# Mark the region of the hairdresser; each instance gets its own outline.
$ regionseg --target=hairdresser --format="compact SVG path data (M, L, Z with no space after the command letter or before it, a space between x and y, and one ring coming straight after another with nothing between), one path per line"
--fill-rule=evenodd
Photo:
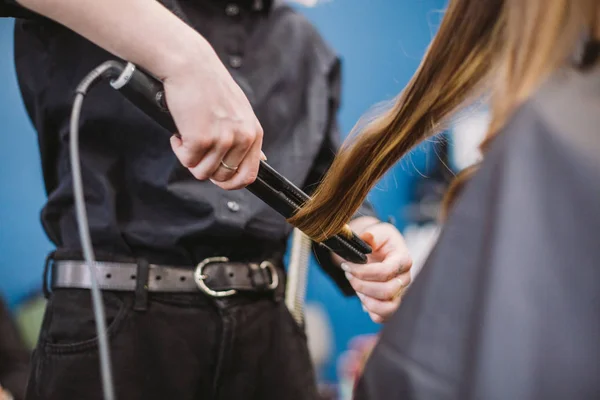
M100 399L102 394L94 320L75 217L68 151L69 117L75 87L88 72L101 63L117 56L137 64L164 81L167 100L182 139L162 129L105 83L97 86L86 96L80 123L80 148L86 201L99 278L102 283L117 397L121 399L316 399L316 386L305 337L281 301L285 284L282 262L290 226L278 214L245 190L237 190L254 181L263 150L271 165L306 191L315 187L333 160L332 150L339 145L336 114L340 98L340 66L338 60L309 23L284 3L266 0L132 1L104 0L24 0L20 3L35 13L30 19L17 21L15 35L16 70L26 108L38 132L48 201L42 212L43 227L57 248L48 265L51 292L29 382L27 399ZM403 288L408 285L410 262L400 233L389 224L380 223L365 204L349 225L375 248L360 278L353 275L356 266L344 264L323 248L315 247L321 265L347 295L357 292L374 321L384 321L399 305ZM194 268L204 262L205 285L212 291L201 291L192 278ZM217 299L214 294L230 290L239 290L234 296Z
M600 398L600 247L598 241L600 220L600 0L451 0L441 25L421 65L392 110L368 127L349 150L339 156L315 199L295 221L309 232L316 232L316 219L337 231L338 210L332 213L331 200L342 193L353 202L345 202L342 212L351 213L377 179L413 146L436 132L435 128L484 93L490 100L491 124L482 148L484 158L480 165L461 174L447 196L447 217L438 244L404 299L403 306L390 318L359 382L355 399L431 399L542 400L565 399L591 400Z

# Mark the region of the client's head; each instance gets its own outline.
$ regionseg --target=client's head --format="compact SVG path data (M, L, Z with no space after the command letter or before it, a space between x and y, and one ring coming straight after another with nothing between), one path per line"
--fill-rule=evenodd
M450 0L441 24L418 69L391 109L370 122L346 142L313 197L290 221L314 239L319 241L338 233L360 206L374 185L403 156L425 139L439 132L457 110L484 94L489 94L492 111L492 121L488 135L482 146L483 151L493 136L502 126L515 108L533 92L547 76L567 62L578 42L597 25L600 0ZM446 197L449 205L458 189L472 171L461 173Z

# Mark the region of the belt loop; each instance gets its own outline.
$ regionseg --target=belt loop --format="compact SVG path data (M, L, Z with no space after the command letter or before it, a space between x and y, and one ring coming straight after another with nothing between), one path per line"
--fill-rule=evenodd
M137 266L136 283L135 292L134 307L133 307L135 311L147 311L148 293L149 263L146 259L140 258L136 260L137 262Z
M264 268L260 268L258 264L252 263L248 263L250 270L250 277L253 287L259 291L267 290L269 279L269 272Z
M48 286L49 271L49 267L51 263L53 264L55 253L57 251L52 251L46 256L43 273L43 283L42 287L43 293L45 298L48 299L50 295L49 284Z
M278 287L276 287L273 294L273 298L275 303L279 303L283 301L285 297L285 292L287 284L287 277L281 266L283 263L277 263L273 262L273 265L275 265L275 271L278 275L279 282Z
M279 286L281 287L276 288L273 293L273 301L277 304L283 301L285 297L285 284L281 285Z
M284 264L284 252L279 252L271 257L270 260L274 266L279 278L279 284L277 288L275 288L274 295L274 300L277 304L285 300L285 295L287 284L287 275L285 271Z

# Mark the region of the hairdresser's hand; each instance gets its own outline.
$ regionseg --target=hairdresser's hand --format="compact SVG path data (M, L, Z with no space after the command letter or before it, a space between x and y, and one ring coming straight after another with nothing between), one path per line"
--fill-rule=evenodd
M180 137L174 135L171 139L172 148L180 161L199 180L211 180L217 185L226 190L242 188L255 181L258 171L263 135L263 131L245 95L208 44L199 57L190 56L190 60L173 71L164 79L167 101L179 131Z
M151 72L165 83L167 101L181 137L172 139L172 147L180 161L199 179L211 179L225 189L241 188L254 181L258 170L262 141L262 129L241 89L234 81L209 44L202 36L159 2L143 0L76 0L19 0L20 4L65 26L110 52Z
M0 400L13 400L13 396L7 391L5 391L0 385Z
M376 222L373 218L363 217L352 221L349 225L360 237L372 247L373 251L368 257L368 263L364 265L355 264L344 262L342 266L350 283L355 290L362 303L364 308L369 314L372 320L377 323L386 321L399 307L404 290L409 284L411 279L410 272L412 261L402 236L400 232L391 224Z

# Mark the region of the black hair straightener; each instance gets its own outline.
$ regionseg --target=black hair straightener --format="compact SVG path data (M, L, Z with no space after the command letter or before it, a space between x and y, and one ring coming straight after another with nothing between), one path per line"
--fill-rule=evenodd
M159 80L130 63L111 62L114 66L108 74L111 79L111 86L119 91L131 102L170 132L177 132L177 128L167 107L163 85ZM284 217L289 219L310 197L265 162L261 160L257 180L245 188L251 192ZM367 254L371 253L371 248L347 227L347 231L334 236L320 243L349 262L364 264L367 260Z

